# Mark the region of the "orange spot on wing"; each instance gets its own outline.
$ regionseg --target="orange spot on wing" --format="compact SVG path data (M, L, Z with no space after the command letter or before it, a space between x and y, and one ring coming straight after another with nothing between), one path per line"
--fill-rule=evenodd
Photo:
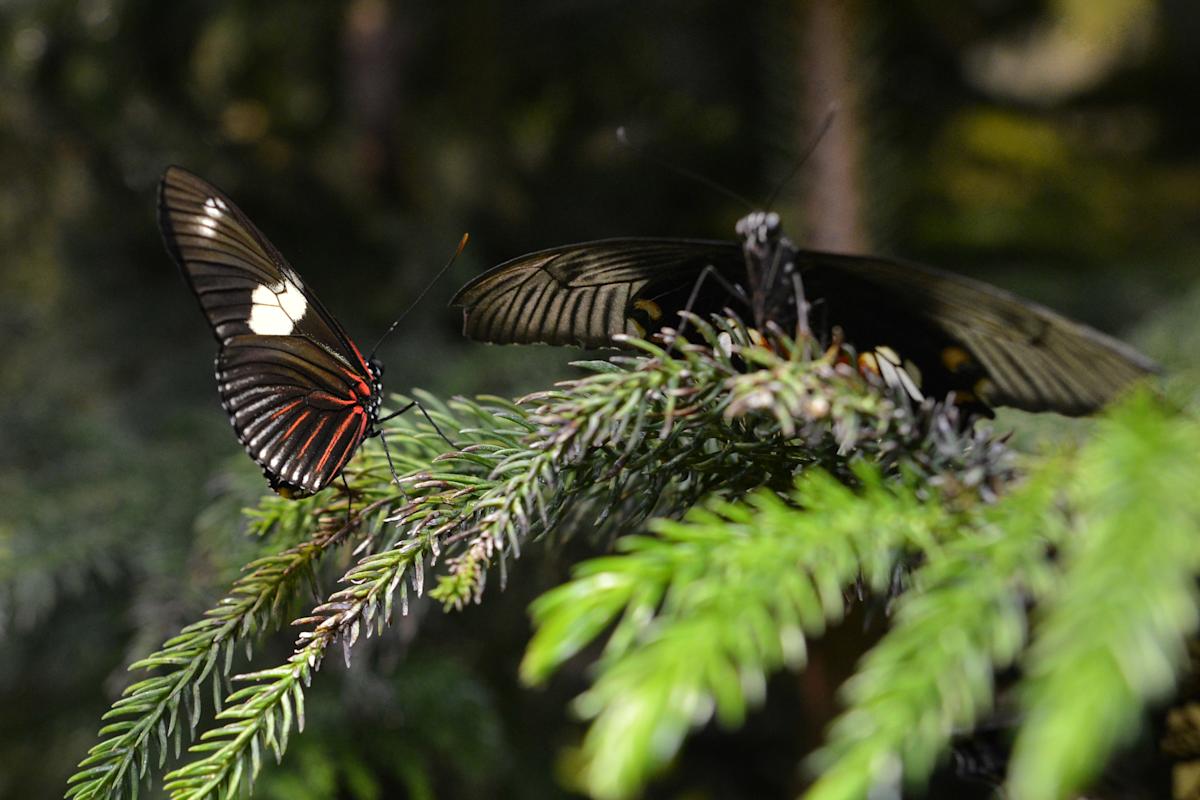
M989 379L985 377L977 381L972 388L972 393L977 397L988 403L995 390L995 384Z
M663 315L662 309L658 304L651 300L645 299L640 299L635 301L633 305L636 310L640 310L646 313L650 320L657 321L661 319Z
M940 355L942 362L946 369L952 373L956 373L966 366L970 365L973 361L970 355L967 351L960 347L952 345L943 349Z
M858 370L862 373L871 372L877 375L881 374L879 365L876 357L874 353L863 353L858 356Z

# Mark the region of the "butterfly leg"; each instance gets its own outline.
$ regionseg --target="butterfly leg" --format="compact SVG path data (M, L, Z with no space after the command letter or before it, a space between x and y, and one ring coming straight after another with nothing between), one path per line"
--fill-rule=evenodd
M348 532L352 523L352 497L350 488L344 470L340 475L344 488L347 502L346 523L346 528Z
M374 434L379 438L384 450L386 459L394 482L399 486L400 484L400 479L394 465L386 440L383 430L381 428L377 428ZM411 405L405 408L406 411ZM395 415L389 415L389 418Z
M376 420L376 427L380 424L403 414L415 407L419 410L435 431L451 448L456 450L460 449L459 445L449 439L420 403L414 400L402 408ZM380 430L376 428L377 433Z
M683 310L690 313L698 298L704 283L708 278L712 278L733 297L747 303L749 302L744 293L739 287L732 284L721 275L714 265L710 264L705 266L698 276ZM688 321L686 317L682 317L675 339L677 340L682 337Z

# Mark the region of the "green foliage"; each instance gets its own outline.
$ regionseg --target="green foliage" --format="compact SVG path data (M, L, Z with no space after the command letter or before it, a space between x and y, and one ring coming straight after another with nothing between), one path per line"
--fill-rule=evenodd
M651 527L656 535L627 537L618 542L620 554L584 562L573 580L542 596L532 608L538 630L527 651L521 672L527 681L539 682L601 633L612 628L593 687L576 702L580 714L593 720L583 747L585 762L581 782L594 797L628 797L673 756L690 728L707 723L713 715L726 727L741 725L749 703L761 702L767 674L781 667L802 668L806 636L817 636L843 616L847 600L843 591L860 578L870 590L886 593L900 554L931 548L950 525L951 515L939 504L924 504L910 491L896 491L884 485L876 472L864 466L857 471L863 488L857 493L822 472L808 473L785 499L769 491L756 492L738 503L712 501L680 522L660 521Z
M1200 570L1200 506L1193 489L1200 477L1200 423L1167 413L1144 393L1115 410L1083 450L1047 458L999 503L946 506L943 498L931 500L909 481L885 485L868 473L857 492L810 472L785 502L773 493L714 504L678 523L653 524L654 535L620 539L617 554L584 562L572 581L544 595L532 608L538 628L522 666L525 679L538 683L601 635L608 637L591 686L575 707L590 722L578 782L593 797L629 797L674 757L686 731L713 718L730 727L741 723L748 703L760 702L766 673L782 666L802 668L805 636L815 636L844 613L844 591L860 577L875 592L887 593L893 564L918 563L894 603L893 625L843 690L849 707L811 762L820 777L807 796L823 800L888 795L924 782L955 736L967 732L994 707L994 672L1021 662L1029 673L1018 688L1024 704L1010 779L1014 797L1069 798L1098 773L1115 747L1136 731L1144 704L1167 695L1182 664L1184 640L1196 627L1195 577Z
M323 507L316 496L291 502L273 495L265 497L258 508L249 511L252 534L269 537L283 549L250 562L226 595L198 621L184 628L154 653L133 663L129 669L157 673L131 684L104 717L109 723L99 731L102 740L89 751L71 782L67 796L87 800L134 794L153 762L161 769L171 751L178 757L183 736L194 732L201 718L204 682L211 681L211 698L219 717L237 647L243 646L248 660L256 639L285 623L303 588L314 583L319 562L330 551L355 534L359 526L385 513L397 501L391 492L379 492L378 481L364 485L362 478L373 478L381 471L382 455L364 456L350 494L361 504L352 521L346 518L345 497ZM412 431L402 439L394 459L401 463L414 458L426 461L436 453L441 442Z
M926 562L912 574L909 588L898 600L891 631L868 653L855 677L844 687L849 709L832 728L827 746L812 759L822 774L809 796L820 799L866 797L882 785L894 792L905 773L914 784L925 780L955 732L967 731L991 708L994 670L1011 665L1026 642L1025 604L1043 593L1052 579L1049 549L1062 538L1063 530L1047 512L1056 496L1055 487L1060 463L1050 462L998 505L981 508L962 518L937 547L925 549Z
M1038 617L1034 641L1025 664L1028 671L1023 698L1026 717L1017 735L1010 779L1015 796L1037 800L1061 797L1084 786L1110 751L1136 732L1143 707L1168 695L1186 658L1184 637L1195 632L1198 618L1196 579L1200 569L1200 458L1200 426L1195 419L1166 416L1159 404L1143 394L1114 410L1079 456L1063 490L1071 511L1072 535L1063 540L1063 577L1053 584Z
M763 349L736 320L694 321L697 344L632 342L643 354L586 364L593 374L513 402L491 397L442 403L423 395L437 423L458 445L452 451L419 416L395 422L386 431L401 478L396 486L378 447L365 448L350 479L355 515L346 525L345 495L293 505L269 498L257 509L255 528L280 554L257 560L214 610L134 668L158 671L128 689L71 786L72 798L116 797L135 788L198 723L201 683L212 681L216 718L163 781L172 800L232 797L256 779L268 755L281 761L293 732L303 728L307 688L330 650L340 645L347 663L358 640L382 631L436 573L432 597L448 610L483 601L488 576L535 543L557 542L585 530L618 537L614 554L591 558L532 605L536 630L520 669L526 683L545 683L567 663L597 652L590 685L573 706L589 727L569 781L599 799L632 796L675 760L689 732L713 722L735 729L763 699L767 677L780 669L803 669L810 640L837 624L864 593L889 599L893 624L843 691L849 707L810 764L818 774L811 797L859 798L923 783L958 735L968 731L997 704L994 671L1017 664L1027 669L1011 782L1021 796L1058 798L1084 786L1136 724L1142 706L1168 691L1194 620L1200 504L1187 492L1199 479L1200 424L1139 395L1114 412L1082 448L1028 461L1023 479L1003 443L979 426L965 430L956 410L928 402L917 408L827 356L812 359L784 338ZM234 676L232 652L285 619L323 555L345 542L358 542L338 586L302 616L293 654L277 666ZM348 757L313 780L343 780L364 798L376 790ZM397 778L418 795L430 790L415 752L395 757L411 771Z
M407 577L416 591L422 591L424 562L436 547L437 531L414 534L390 549L365 556L341 580L347 587L335 592L297 624L311 624L314 629L301 634L293 657L278 668L238 675L233 680L244 685L221 700L216 694L216 720L224 724L204 732L188 751L201 757L165 776L164 787L172 798L226 797L236 793L244 781L249 783L261 768L264 749L281 760L294 724L301 731L304 724L304 691L329 646L341 638L347 658L362 629L382 629L392 615L393 596L400 585L402 603L406 603ZM323 552L329 544L338 543L364 520L382 520L378 513L404 504L408 497L391 487L391 473L381 468L386 461L377 454L367 457L350 488L353 498L372 500L345 525L297 549L309 553ZM440 436L428 425L407 420L395 424L388 435L396 448L392 461L400 468L413 463L428 464L444 446ZM503 420L477 405L462 403L464 414L490 424L490 429L462 429L459 440L485 447L491 443L480 439L503 439ZM260 513L260 525L295 519L288 505L269 497ZM461 428L459 420L425 394L421 396L435 422L453 431ZM93 768L87 760L74 780L85 780ZM129 711L144 714L138 725L150 717L143 703ZM227 657L222 675L229 675L231 665ZM370 547L374 537L365 539L359 547ZM369 534L382 535L377 527L370 527ZM286 552L282 560L293 566Z
M99 732L103 738L81 763L67 796L86 799L118 796L124 787L134 794L157 750L159 768L163 765L171 748L178 755L184 728L193 731L200 720L202 684L211 677L213 702L219 710L237 645L244 643L248 659L253 641L263 632L278 628L298 589L325 551L343 540L350 528L325 529L311 540L273 556L264 557L247 565L248 574L238 580L227 596L205 614L203 619L186 627L158 651L132 664L130 670L162 671L130 685L103 719L111 721ZM307 502L309 515L313 513L312 504Z
M378 674L378 665L365 658L354 665L365 681L349 693L332 683L311 687L316 700L307 704L307 729L305 735L292 741L290 757L280 766L268 765L256 785L255 796L270 800L321 800L335 796L359 800L385 800L392 795L385 784L390 781L404 788L405 795L411 798L460 797L483 789L489 776L504 770L503 749L509 743L493 695L470 670L453 657L414 653L385 674ZM454 777L449 782L437 781L436 763L447 764ZM333 688L337 703L324 703L319 695L323 688Z

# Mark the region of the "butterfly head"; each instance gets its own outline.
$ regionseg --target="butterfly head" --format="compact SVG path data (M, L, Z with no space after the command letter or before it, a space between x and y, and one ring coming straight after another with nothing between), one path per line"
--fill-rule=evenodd
M736 233L749 243L759 246L767 245L778 241L782 234L780 218L778 214L773 212L756 211L740 219L736 225Z

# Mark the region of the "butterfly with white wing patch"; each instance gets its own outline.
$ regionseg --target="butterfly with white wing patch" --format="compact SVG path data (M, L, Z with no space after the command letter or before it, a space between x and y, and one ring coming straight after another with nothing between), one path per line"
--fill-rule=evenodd
M184 169L172 166L165 171L159 189L159 221L166 246L195 294L217 340L216 375L222 402L238 437L276 492L286 497L304 497L322 489L338 476L364 439L379 434L382 365L373 358L367 358L257 227L219 189Z

